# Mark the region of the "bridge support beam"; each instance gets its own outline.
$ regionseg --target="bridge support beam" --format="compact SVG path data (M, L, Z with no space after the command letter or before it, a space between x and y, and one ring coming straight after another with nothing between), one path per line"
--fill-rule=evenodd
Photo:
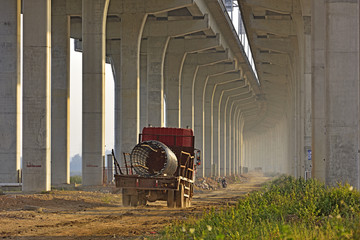
M20 96L21 92L20 73L20 0L5 0L0 2L0 54L1 58L0 67L0 145L0 183L14 183L18 182L18 171L20 167L20 137L21 139L20 125L21 115L17 114L20 110Z
M34 191L49 191L51 186L51 108L51 42L51 0L34 0L32 1L24 1L24 24L23 28L24 36L23 50L24 48L23 73L23 164L23 191L29 192Z
M209 150L204 153L204 159L210 159L209 164L209 172L205 172L206 176L211 176L211 166L214 166L214 152L217 152L217 147L216 150L214 144L218 141L214 142L214 132L217 134L217 129L215 132L214 129L215 124L213 116L214 114L214 109L212 108L213 104L214 91L215 91L217 85L226 82L231 82L239 80L243 77L241 71L234 71L236 72L231 72L219 75L211 76L208 81L207 85L205 87L204 97L203 101L205 114L204 118L204 122L203 129L205 145L209 147ZM216 122L217 125L217 121Z
M334 185L339 181L348 182L355 187L359 187L359 136L358 132L359 124L359 1L313 1L312 9L313 17L313 67L314 71L313 78L313 146L314 160L313 177L324 180L329 185Z
M66 1L58 0L52 0L52 17L51 21L52 27L52 44L51 89L51 124L51 172L52 174L51 181L53 185L60 184L70 184L69 145L70 123L69 121L70 99L70 90L69 86L70 82L70 50L69 46L70 38L70 18L66 12Z
M83 57L83 116L82 123L83 127L82 140L82 169L83 185L101 185L103 181L103 170L102 172L105 143L104 106L105 66L105 43L106 19L109 0L82 0L82 17Z
M192 128L196 137L195 140L195 146L201 146L202 150L203 168L203 175L206 176L206 169L211 172L210 158L205 160L205 152L209 151L205 145L205 138L203 130L204 118L205 111L203 102L205 95L205 88L207 84L209 77L215 75L221 75L227 72L235 71L236 66L234 62L221 62L216 64L211 65L201 66L197 72L194 78L192 100L193 104L192 109L193 109L192 116Z

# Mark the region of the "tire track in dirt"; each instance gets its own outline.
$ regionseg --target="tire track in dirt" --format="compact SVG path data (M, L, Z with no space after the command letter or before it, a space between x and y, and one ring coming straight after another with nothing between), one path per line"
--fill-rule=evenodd
M142 239L146 236L155 236L166 226L175 221L180 221L195 217L212 208L220 208L235 204L241 198L251 191L261 189L261 184L269 180L260 173L247 174L247 182L229 184L227 188L213 191L203 191L195 194L191 207L184 209L170 209L166 207L166 202L155 202L142 207L121 207L121 194L107 194L95 192L55 191L53 196L30 195L15 197L10 195L0 196L0 237L6 239L111 239ZM22 210L24 202L43 208L41 212ZM12 207L2 208L1 203L4 203ZM10 205L5 202L9 199L12 201Z

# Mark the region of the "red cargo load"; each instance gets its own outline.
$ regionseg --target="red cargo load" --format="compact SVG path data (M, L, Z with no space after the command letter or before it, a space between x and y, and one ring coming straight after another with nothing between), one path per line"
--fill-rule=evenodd
M193 147L193 133L192 129L175 128L171 128L149 127L144 127L142 133L142 141L155 140L159 141L163 143L168 146L174 146Z

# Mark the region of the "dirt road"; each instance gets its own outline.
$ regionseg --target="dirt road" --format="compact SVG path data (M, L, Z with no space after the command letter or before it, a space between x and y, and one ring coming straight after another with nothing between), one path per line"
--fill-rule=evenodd
M29 195L12 193L0 196L0 238L7 239L143 239L149 236L154 236L166 226L176 220L184 220L190 217L202 214L204 210L233 204L246 193L258 189L262 183L270 179L259 173L246 174L246 181L229 185L226 189L211 191L201 191L195 194L191 207L184 209L170 209L166 207L166 202L149 203L146 207L121 207L121 194L115 194L98 191L94 192L82 191L54 191L48 194L33 194Z

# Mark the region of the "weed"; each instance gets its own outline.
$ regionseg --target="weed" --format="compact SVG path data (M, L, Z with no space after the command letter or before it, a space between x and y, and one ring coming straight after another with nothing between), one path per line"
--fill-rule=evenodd
M265 186L263 190L251 193L245 198L241 199L234 207L228 207L219 211L212 210L205 213L200 219L177 223L165 229L162 236L163 239L360 239L360 193L347 184L328 188L318 181L311 179L307 181L287 176L282 176Z

